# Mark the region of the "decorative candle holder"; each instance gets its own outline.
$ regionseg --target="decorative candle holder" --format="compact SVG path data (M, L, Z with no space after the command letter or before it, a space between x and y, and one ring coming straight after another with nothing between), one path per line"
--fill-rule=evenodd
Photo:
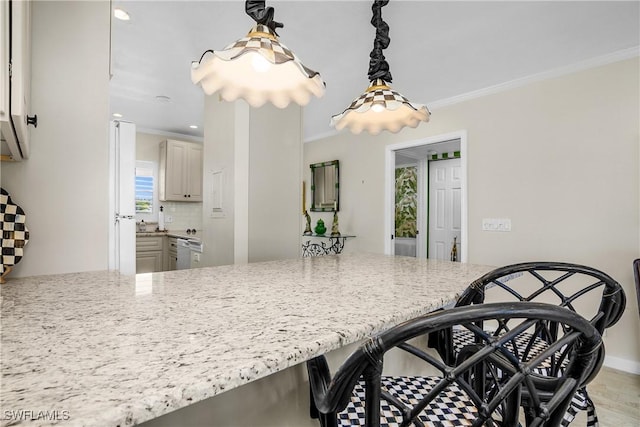
M334 211L333 221L332 226L331 233L331 237L339 237L341 234L339 230L338 220L337 211Z
M303 235L308 236L312 235L313 234L311 228L311 220L310 216L306 210L305 209L304 213L306 221L306 225Z

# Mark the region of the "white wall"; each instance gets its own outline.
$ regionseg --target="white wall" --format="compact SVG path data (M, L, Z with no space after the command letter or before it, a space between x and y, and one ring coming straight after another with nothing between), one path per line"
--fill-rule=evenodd
M203 265L220 265L297 257L300 253L301 191L302 174L301 169L301 107L293 106L280 110L268 104L258 109L251 108L243 101L232 103L222 102L216 96L205 97L204 186L203 214L204 244ZM223 212L212 213L212 194L213 172L223 172Z
M38 128L31 127L31 154L28 160L18 163L1 163L1 184L25 211L31 239L25 249L24 257L9 277L107 269L108 254L108 203L109 43L110 6L108 1L76 2L50 2L38 1L33 3L32 18L32 67L31 114L38 114Z
M271 105L266 105L258 109L251 109L250 120L249 173L249 237L248 260L252 262L280 259L295 258L300 255L301 239L300 225L302 220L302 170L302 109L296 105L291 105L285 109L279 109Z
M358 237L348 242L361 250L384 252L384 147L389 144L419 139L460 130L468 131L469 262L499 266L520 261L551 260L581 263L602 269L624 285L628 298L627 310L620 321L605 338L609 361L621 368L640 372L640 325L631 265L633 259L640 257L640 218L639 133L640 129L639 84L639 60L635 58L463 102L434 111L430 123L395 134L384 133L375 137L347 133L305 144L304 151L305 180L309 181L308 164L338 158L341 168L341 221ZM481 218L511 218L513 230L509 234L481 231Z
M234 237L234 177L235 165L234 161L235 129L234 125L236 112L236 104L223 102L214 96L209 96L205 98L204 113L204 140L203 161L204 165L203 174L204 187L203 192L203 235L204 251L201 258L203 266L226 265L234 263L234 250L235 246ZM213 177L212 173L222 171L224 181L222 191L223 211L212 217L212 195Z

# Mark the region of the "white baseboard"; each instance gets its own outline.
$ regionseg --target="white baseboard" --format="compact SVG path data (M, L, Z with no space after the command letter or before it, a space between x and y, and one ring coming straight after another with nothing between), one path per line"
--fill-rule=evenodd
M633 374L640 375L640 362L611 356L605 356L604 366Z

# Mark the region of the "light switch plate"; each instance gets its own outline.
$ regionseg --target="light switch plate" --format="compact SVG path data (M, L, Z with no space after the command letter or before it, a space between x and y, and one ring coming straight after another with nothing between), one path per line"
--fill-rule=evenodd
M512 231L511 230L511 220L508 218L483 218L482 223L482 231L508 232Z
M212 209L209 216L211 217L209 218L225 218L226 216L226 214L224 212L224 211L217 209Z

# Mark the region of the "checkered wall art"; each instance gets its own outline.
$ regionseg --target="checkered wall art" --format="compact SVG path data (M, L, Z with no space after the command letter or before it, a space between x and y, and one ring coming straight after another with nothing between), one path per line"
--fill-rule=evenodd
M2 262L0 265L0 283L5 283L5 277L18 262L22 259L24 247L29 242L29 232L25 224L26 217L22 208L14 203L6 190L0 188L0 226L2 229L2 238L1 242L2 252Z

